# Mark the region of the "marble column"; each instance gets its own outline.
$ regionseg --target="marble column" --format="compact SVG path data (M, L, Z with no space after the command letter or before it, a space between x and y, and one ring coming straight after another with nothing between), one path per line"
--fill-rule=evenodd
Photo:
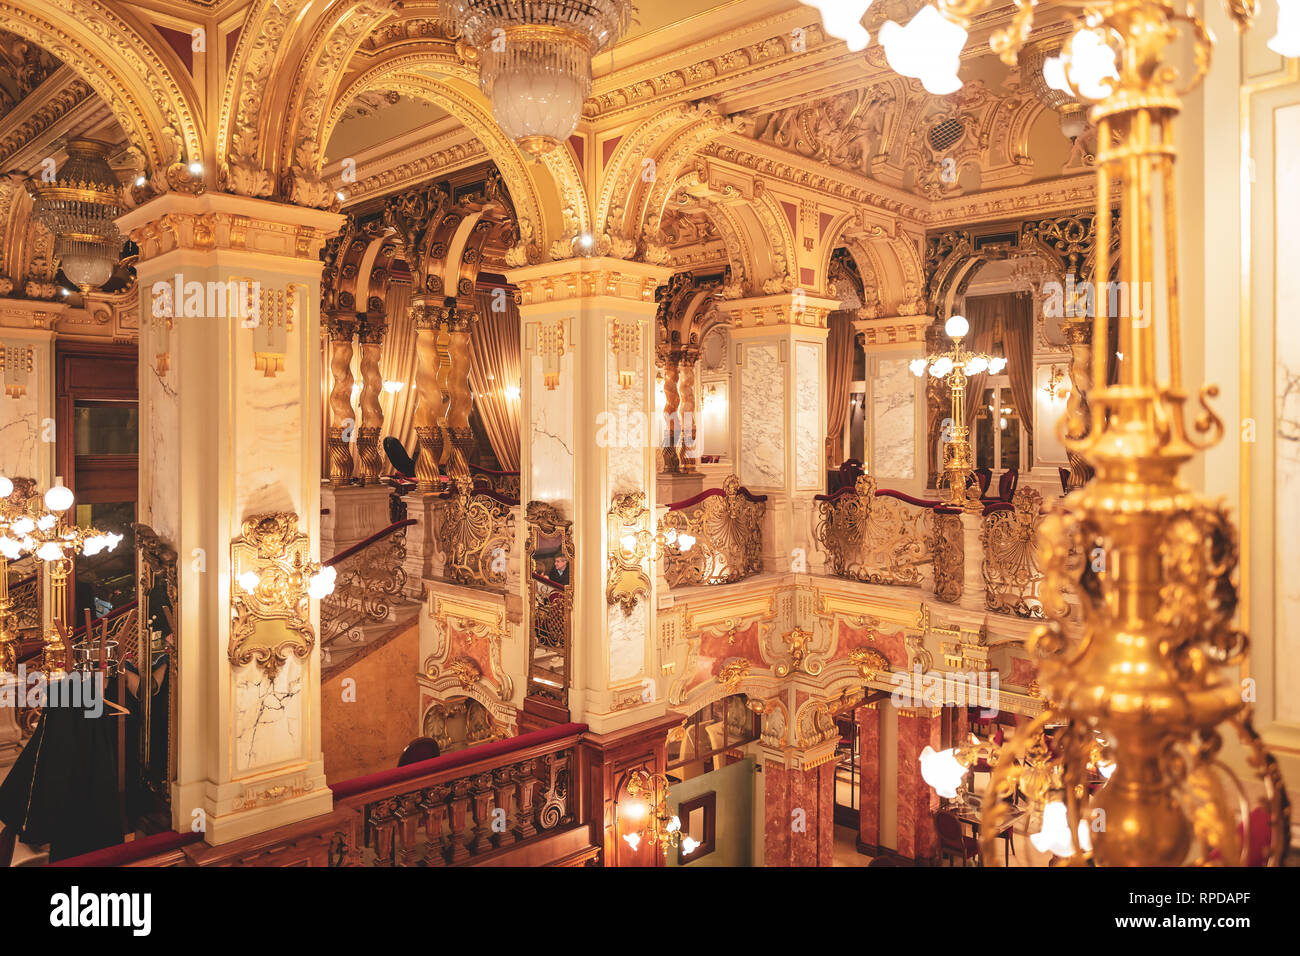
M898 730L896 850L900 856L921 863L930 862L938 846L932 815L939 805L937 793L921 778L920 754L927 745L940 750L941 708L899 708L898 713Z
M172 786L172 826L184 832L200 830L210 844L222 843L331 811L321 752L319 603L309 601L309 639L272 669L236 662L231 650L236 587L232 543L243 535L246 518L289 513L308 540L310 559L319 561L322 440L320 318L321 246L344 222L338 214L210 191L194 197L170 192L122 215L118 227L140 247L137 269L141 315L172 319L141 324L139 518L179 553L178 775ZM258 629L280 627L268 617Z
M634 512L644 505L638 526L644 546L654 529L656 450L659 438L654 399L655 359L654 347L655 290L669 279L668 268L632 261L593 257L559 261L511 270L506 277L519 289L523 347L521 474L522 501L545 501L573 522L575 543L569 709L573 719L587 722L596 733L608 733L664 714L665 682L654 640L655 591L651 549L645 550L636 570L611 569L610 554L620 552L622 537L635 534L610 517L615 499L627 496ZM609 598L610 589L625 589L631 598L626 609Z
M840 305L837 300L794 293L719 301L719 308L732 316L731 336L737 350L736 395L733 401L732 426L739 455L738 476L749 492L768 495L763 545L764 570L785 572L809 570L817 552L812 543L814 495L825 491L824 445L826 412L825 356L828 314Z
M870 703L856 709L856 720L858 731L859 763L859 823L858 844L866 853L877 854L880 844L881 788L881 715L878 709L879 703Z
M834 798L835 740L804 752L792 751L763 751L764 813L764 866L832 866L834 855Z

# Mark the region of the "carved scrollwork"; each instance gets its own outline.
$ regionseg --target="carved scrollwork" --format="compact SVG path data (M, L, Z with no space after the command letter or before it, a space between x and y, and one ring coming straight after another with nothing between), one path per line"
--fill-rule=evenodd
M702 500L680 510L670 510L661 521L660 529L667 542L664 549L665 577L671 587L735 582L761 571L762 525L766 510L766 499L752 496L742 487L734 474L725 480L721 492L708 493Z
M444 575L451 580L462 584L497 587L506 584L509 557L514 541L514 508L494 495L472 491L466 482L457 481L454 485L436 528L440 548L445 556Z
M1038 593L1043 574L1037 562L1035 541L1043 502L1040 494L1032 488L1022 488L1014 494L1012 511L995 511L984 517L981 533L983 548L983 572L986 594L986 608L1029 618L1043 618L1043 608Z
M930 509L909 505L899 499L876 495L876 481L872 475L858 477L852 492L821 500L818 505L819 521L815 532L817 540L828 555L832 572L839 577L878 584L919 585L922 579L922 567L931 560L930 543L934 515Z

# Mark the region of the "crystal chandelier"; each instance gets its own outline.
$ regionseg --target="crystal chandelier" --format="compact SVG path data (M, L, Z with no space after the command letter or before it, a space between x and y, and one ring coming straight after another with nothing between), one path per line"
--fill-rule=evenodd
M1021 80L1030 93L1046 107L1058 113L1060 131L1072 141L1084 133L1087 127L1086 107L1067 90L1051 86L1044 74L1044 64L1050 58L1059 57L1062 44L1038 42L1031 45L1020 54Z
M584 101L591 95L591 57L609 48L629 25L635 9L630 0L441 0L440 17L456 26L478 56L480 88L489 99L497 122L516 143L533 157L544 154L568 138L576 128Z
M90 139L72 139L66 145L68 158L52 181L33 180L27 185L34 202L33 215L53 234L55 241L54 253L65 275L84 293L107 282L119 260L123 242L114 220L122 211L118 197L119 184L107 161L110 145Z

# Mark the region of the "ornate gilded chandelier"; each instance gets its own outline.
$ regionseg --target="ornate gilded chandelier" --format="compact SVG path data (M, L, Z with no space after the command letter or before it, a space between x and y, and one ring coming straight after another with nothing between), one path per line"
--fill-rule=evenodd
M458 28L478 59L480 88L489 99L497 122L530 156L539 157L567 139L575 129L592 84L592 57L610 47L628 26L636 9L629 0L441 0L440 16Z
M1087 431L1066 431L1065 446L1095 468L1095 477L1046 517L1040 531L1046 623L1031 638L1046 708L1000 748L982 809L981 851L988 861L1013 811L1009 800L1031 774L1049 787L1037 845L1064 865L1162 866L1246 863L1257 836L1267 836L1267 864L1279 865L1289 844L1290 810L1278 765L1252 726L1252 710L1231 668L1245 661L1248 639L1235 627L1237 540L1225 506L1194 494L1178 475L1195 454L1222 439L1223 423L1207 404L1217 386L1199 388L1200 411L1189 427L1181 368L1180 320L1176 292L1155 278L1177 275L1177 233L1172 124L1182 95L1199 84L1209 66L1214 38L1192 5L1163 0L1071 0L1080 17L1060 56L1043 62L1047 83L1088 105L1098 131L1096 283L1111 282L1111 186L1119 188L1118 277L1131 289L1155 288L1159 301L1140 316L1118 315L1118 341L1112 344L1107 303L1097 308L1092 332L1093 391ZM997 7L997 0L936 0L903 27L887 24L880 32L890 64L937 94L954 90L955 55L965 43L969 19ZM993 33L989 46L1013 67L1032 30L1036 0L1022 0L1007 27ZM1293 0L1282 0L1274 49L1299 50ZM1224 730L1238 737L1255 789L1222 759ZM1240 29L1250 25L1257 3L1225 0L1225 9ZM1110 353L1121 353L1116 384L1106 384ZM1076 636L1067 594L1076 597L1083 621ZM1093 793L1087 783L1090 765L1108 779ZM1039 752L1047 728L1055 728L1048 757ZM1174 46L1190 43L1190 57Z
M34 201L33 214L55 237L54 252L65 275L84 293L101 286L109 280L120 258L123 242L114 220L122 211L118 196L120 187L107 161L110 145L92 139L72 139L66 145L68 158L51 182L38 178L29 182L28 189Z

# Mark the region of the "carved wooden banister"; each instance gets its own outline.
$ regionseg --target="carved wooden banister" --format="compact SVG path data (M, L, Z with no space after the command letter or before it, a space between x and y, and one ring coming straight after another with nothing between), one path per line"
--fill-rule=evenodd
M361 831L359 844L352 851L353 862L367 866L417 866L473 865L582 823L576 792L578 744L587 727L583 724L567 724L437 757L430 760L334 785L335 806L355 809L360 815Z
M753 494L741 486L735 475L726 478L721 489L711 489L683 501L670 504L658 527L664 538L664 576L670 587L731 583L761 572L762 525L766 511L767 496Z

